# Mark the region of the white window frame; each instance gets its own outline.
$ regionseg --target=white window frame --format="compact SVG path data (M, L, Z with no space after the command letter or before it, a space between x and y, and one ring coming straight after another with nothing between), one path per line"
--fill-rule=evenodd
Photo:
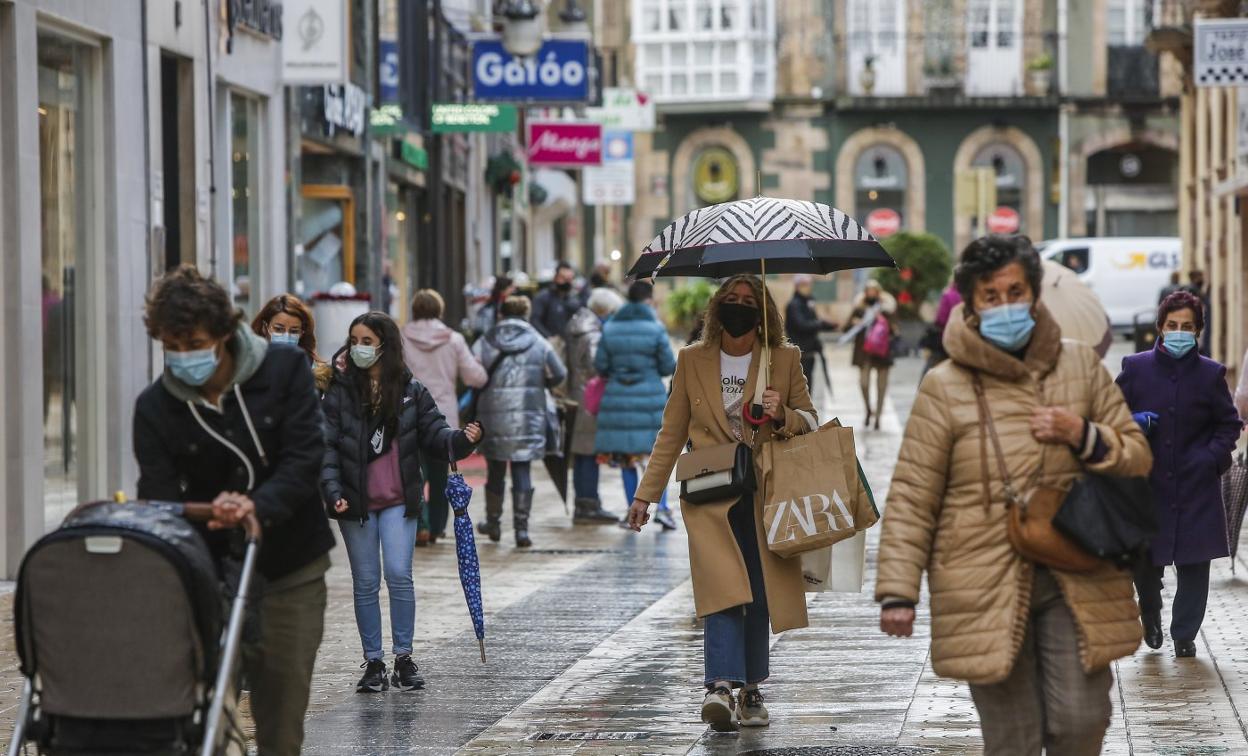
M1143 45L1148 34L1148 25L1145 11L1151 4L1155 19L1160 12L1158 0L1107 0L1106 9L1106 34L1107 44L1111 46L1138 46ZM1113 26L1111 21L1114 11L1122 11L1122 28L1117 30ZM1113 39L1115 31L1121 31L1121 39L1117 41Z

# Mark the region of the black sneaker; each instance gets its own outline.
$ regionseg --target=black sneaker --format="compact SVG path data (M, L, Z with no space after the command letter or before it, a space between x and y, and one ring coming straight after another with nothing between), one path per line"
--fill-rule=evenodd
M424 688L425 682L419 673L418 668L409 655L402 655L395 659L393 671L391 678L391 684L396 690L404 691L418 690Z
M360 666L366 670L357 685L357 692L382 692L388 689L389 685L387 678L387 667L381 659L367 661Z

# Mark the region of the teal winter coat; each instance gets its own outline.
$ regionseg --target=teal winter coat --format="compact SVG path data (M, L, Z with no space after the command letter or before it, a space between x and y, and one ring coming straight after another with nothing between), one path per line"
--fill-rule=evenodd
M595 357L595 371L608 379L597 418L596 449L598 453L650 454L661 425L667 398L667 391L662 379L674 372L676 363L665 327L660 323L652 307L644 303L629 303L620 309L605 325Z

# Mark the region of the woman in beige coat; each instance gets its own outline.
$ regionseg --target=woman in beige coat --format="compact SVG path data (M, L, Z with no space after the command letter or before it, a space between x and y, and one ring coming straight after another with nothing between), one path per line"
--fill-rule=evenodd
M910 636L925 569L931 593L933 670L939 675L968 681L981 719L986 755L1097 754L1111 717L1111 661L1134 652L1142 636L1130 573L1105 564L1092 573L1074 574L1040 566L1021 557L1008 542L1005 490L990 435L981 432L974 380L979 375L1012 482L1024 497L1038 485L1065 487L1084 471L1124 476L1148 475L1151 465L1150 449L1110 376L1090 347L1062 339L1058 325L1037 296L1043 271L1035 250L1027 238L990 236L971 243L963 253L954 280L966 303L953 311L942 342L951 358L925 375L909 420L883 518L876 597L882 604L881 628L891 635Z
M658 438L629 514L629 526L638 531L649 519L649 504L659 500L686 441L695 449L742 441L756 447L776 434L792 436L807 429L796 409L814 412L800 363L800 351L783 340L783 324L770 293L764 298L763 283L755 276L738 275L727 280L709 302L702 339L680 351ZM768 621L773 633L806 626L807 620L800 560L784 560L769 552L762 525L762 496L696 505L680 502L689 540L692 577L697 615L705 618L704 657L706 693L701 717L716 730L734 730L738 725L761 726L770 723L758 685L768 677ZM771 358L770 387L763 394L764 412L774 420L756 428L742 418L755 392L761 358L763 308L766 316ZM742 688L739 701L733 700L732 689Z

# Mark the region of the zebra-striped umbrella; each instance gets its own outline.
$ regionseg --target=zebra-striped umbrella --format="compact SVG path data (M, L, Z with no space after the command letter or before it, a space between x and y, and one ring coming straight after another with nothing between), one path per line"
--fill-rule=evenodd
M896 264L874 237L848 215L837 209L821 203L765 197L757 197L694 210L671 223L647 246L629 273L631 277L686 276L721 278L740 273L801 273L822 274L857 268L889 267Z

